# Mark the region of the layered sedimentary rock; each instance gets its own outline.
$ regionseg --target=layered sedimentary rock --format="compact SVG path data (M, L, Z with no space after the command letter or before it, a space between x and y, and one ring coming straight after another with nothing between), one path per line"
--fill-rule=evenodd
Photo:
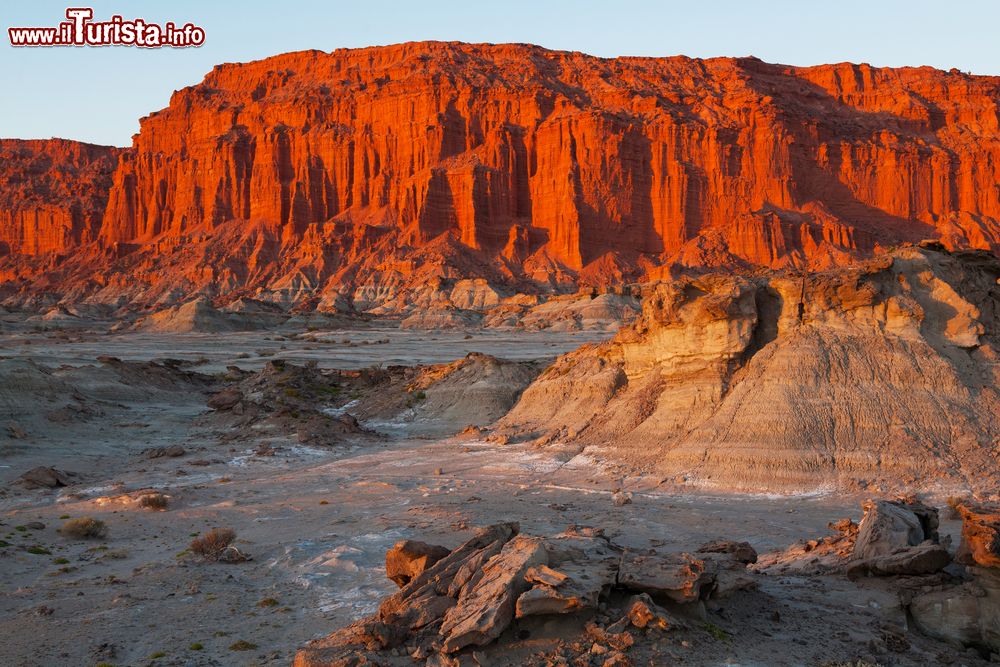
M141 120L141 131L119 160L97 236L74 231L59 242L30 243L6 224L0 239L18 253L83 243L87 249L59 267L22 258L5 260L3 273L24 291L147 304L196 291L303 301L323 293L322 307L369 309L396 298L407 289L471 278L545 289L664 276L676 268L713 266L826 268L904 241L938 237L950 247L1000 249L1000 79L922 68L884 69L848 64L803 68L767 64L755 59L601 58L528 46L415 43L366 49L291 53L248 64L220 64L200 84L175 92L168 107Z
M995 492L1000 461L1000 365L997 354L1000 325L1000 264L993 255L966 251L958 254L913 247L871 261L865 266L799 276L776 274L750 279L728 274L712 274L658 285L646 298L642 318L605 345L583 348L560 359L526 389L517 405L498 425L498 435L588 453L662 474L666 480L711 487L754 490L881 489L918 486L924 490L959 488Z
M120 149L58 139L46 140L0 139L0 256L11 254L33 256L62 253L94 240L99 232Z

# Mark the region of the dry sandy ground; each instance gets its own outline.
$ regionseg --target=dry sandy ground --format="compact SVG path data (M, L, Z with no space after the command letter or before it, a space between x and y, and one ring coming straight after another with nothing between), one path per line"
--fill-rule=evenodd
M625 479L581 456L564 462L518 446L500 446L473 440L425 440L400 437L399 425L377 425L393 435L329 447L305 447L290 437L267 438L278 449L274 456L255 456L255 444L220 442L220 433L194 419L208 410L199 391L160 391L104 402L101 416L14 440L0 434L0 537L8 546L0 549L0 665L284 665L302 644L370 612L396 587L384 577L384 552L399 539L414 538L453 547L468 538L475 527L503 520L519 520L523 533L552 534L573 523L604 528L621 546L688 549L714 538L748 540L760 551L782 548L794 541L825 534L829 520L860 515L856 498L673 496L655 492L655 480ZM918 638L901 652L888 651L880 633L883 625L904 623L891 591L859 587L842 578L763 577L759 592L743 593L710 612L709 624L665 640L661 664L720 665L812 665L865 658L887 665L978 664L976 659ZM136 337L114 337L114 349L104 350L102 340L65 344L49 339L28 345L47 364L81 363L86 354L109 352L127 358L207 355L212 369L234 361L211 356L222 348L235 357L240 351L223 340ZM395 338L395 356L413 363L458 358L463 344L504 356L503 343L464 339L432 340L417 332ZM238 564L205 563L186 552L192 537L213 527L233 527L250 561ZM9 482L37 464L79 472L78 484L59 490L23 490ZM56 532L65 517L92 516L108 523L107 540L73 540ZM534 337L529 347L520 332L507 349L545 357L575 340L549 334ZM171 496L168 511L140 510L133 501L136 490L155 489ZM142 450L176 444L187 448L184 457L148 459ZM609 496L619 486L636 492L632 505L614 507ZM18 357L24 349L22 333L1 342ZM383 353L367 345L368 358L353 358L355 366L369 365ZM259 337L240 341L243 350L264 344ZM376 334L337 332L342 339ZM191 351L192 340L206 347Z
M136 333L116 334L73 329L62 331L35 332L24 326L7 334L0 334L0 355L34 360L43 363L87 364L103 354L131 361L141 361L169 357L200 363L198 370L209 373L219 371L232 363L247 369L257 369L270 359L284 359L297 363L315 361L322 368L358 369L373 365L448 363L471 352L481 352L516 361L553 357L575 349L585 343L608 339L614 332L576 331L560 332L488 329L427 331L402 329L391 326L372 325L357 329L270 333L264 332L181 333L172 334Z

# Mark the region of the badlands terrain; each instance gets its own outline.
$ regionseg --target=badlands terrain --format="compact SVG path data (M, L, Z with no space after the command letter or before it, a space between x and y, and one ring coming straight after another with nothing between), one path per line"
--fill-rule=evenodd
M983 665L1000 658L1000 79L951 71L844 64L800 68L745 58L602 58L529 46L428 42L366 49L291 53L252 63L220 65L144 119L130 147L102 147L66 140L0 142L0 665L596 666L661 665Z
M931 244L904 248L861 265L798 277L717 274L645 287L642 312L631 321L566 319L564 303L554 320L574 327L413 329L383 320L346 323L314 315L253 331L260 313L235 315L198 302L167 317L105 320L62 311L57 318L10 310L3 317L0 418L4 431L0 479L3 664L156 665L521 665L691 665L985 664L998 650L1000 520L989 507L998 501L996 310L1000 261L984 252L950 252ZM215 528L235 531L228 549L205 555L194 543ZM72 521L102 521L96 534L73 532Z

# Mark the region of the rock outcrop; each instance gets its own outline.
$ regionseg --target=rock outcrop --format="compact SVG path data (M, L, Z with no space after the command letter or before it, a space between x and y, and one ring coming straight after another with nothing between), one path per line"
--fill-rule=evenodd
M110 184L106 174L118 151L88 147L101 178L80 167L78 179L55 179L82 193L78 209L15 205L0 216L0 242L9 254L0 269L16 286L15 301L47 293L63 299L152 304L173 293L231 299L252 295L287 304L322 295L318 305L368 310L403 299L437 301L465 278L541 291L660 278L690 267L828 268L902 242L938 237L949 248L1000 249L1000 79L924 68L887 69L847 63L806 68L767 64L753 58L600 58L520 44L494 45L426 42L365 49L290 53L251 63L217 65L201 83L173 93L169 106L144 118L131 148L121 151ZM13 171L40 185L58 168L40 162ZM17 197L25 183L17 176L0 181L0 203ZM64 144L33 147L36 154L63 154ZM81 249L58 264L45 253Z
M862 589L877 588L890 591L896 597L908 628L949 644L970 649L973 656L987 658L1000 652L1000 570L996 566L1000 552L1000 543L994 540L999 524L1000 507L968 503L957 505L963 520L963 542L958 551L955 566L943 569L951 564L951 554L937 536L937 510L912 499L892 501L870 501L865 504L861 532L847 519L831 525L840 535L794 545L783 551L764 554L750 569L758 574L781 576L793 575L834 576L844 573ZM874 581L865 577L881 577Z
M517 524L505 523L482 529L470 540L439 559L404 584L398 592L383 601L378 612L303 648L296 656L295 667L378 664L406 655L425 664L458 665L460 656L471 656L477 664L549 664L535 655L531 657L507 650L519 639L515 635L531 636L530 622L537 619L539 628L561 619L576 621L576 630L604 652L629 649L634 641L629 628L662 632L682 627L685 623L658 605L657 600L695 618L704 611L701 601L715 593L716 572L724 567L743 571L746 565L728 553L699 558L687 554L647 552L642 554L624 552L596 529L575 527L551 537L521 535ZM621 618L604 629L593 621L612 595L624 602ZM631 664L623 654L615 663L610 655L599 664L610 665ZM515 621L520 625L517 634L509 631Z
M483 426L500 418L513 407L522 392L539 373L542 365L534 362L514 362L474 352L452 363L423 367L391 367L380 375L378 389L361 396L352 406L352 413L363 421L396 429L405 424L407 433L425 436L450 436L464 429Z
M931 636L972 647L984 653L1000 654L1000 536L1000 506L964 503L957 506L963 521L962 540L956 559L967 565L967 574L971 580L952 587L931 591L913 598L909 610L916 626Z
M894 500L870 500L862 504L864 515L859 525L846 518L828 526L836 535L795 544L783 551L765 554L748 567L758 572L779 575L790 574L807 575L845 573L852 578L904 575L918 576L936 573L952 563L952 556L938 538L938 510L912 498Z
M642 318L607 344L586 347L560 358L526 389L517 405L495 427L498 441L519 440L571 453L580 451L663 476L665 482L737 490L789 491L971 488L996 492L1000 459L1000 412L998 348L1000 329L1000 262L990 255L908 247L860 267L801 276L775 275L750 278L718 273L661 284L646 297Z

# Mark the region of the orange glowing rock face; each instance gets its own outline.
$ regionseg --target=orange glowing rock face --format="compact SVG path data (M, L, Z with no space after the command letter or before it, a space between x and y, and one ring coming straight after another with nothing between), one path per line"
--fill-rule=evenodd
M33 255L84 244L103 267L120 265L148 287L225 290L256 287L328 290L371 274L402 273L423 265L418 252L447 232L456 247L438 252L436 262L468 252L478 269L439 267L438 275L495 272L505 280L596 283L664 276L672 267L827 268L902 242L938 237L948 246L1000 250L1000 79L922 68L883 69L847 64L796 68L747 59L630 58L604 59L522 45L410 44L369 49L290 53L254 63L218 65L200 84L175 93L168 108L144 118L132 147L121 152L111 184L85 173L72 189L92 205L108 199L103 217L86 207L81 219L65 208L13 204L24 185L4 183L0 239L12 252ZM95 271L80 258L43 279L48 288ZM29 283L52 266L8 259L4 271ZM114 160L115 150L76 146L76 152L104 151L95 161ZM66 159L65 142L52 145L53 165ZM110 273L98 279L103 288L116 280Z
M57 139L49 140L26 140L0 139L0 255L10 254L39 255L64 252L95 239L100 228L119 149Z

